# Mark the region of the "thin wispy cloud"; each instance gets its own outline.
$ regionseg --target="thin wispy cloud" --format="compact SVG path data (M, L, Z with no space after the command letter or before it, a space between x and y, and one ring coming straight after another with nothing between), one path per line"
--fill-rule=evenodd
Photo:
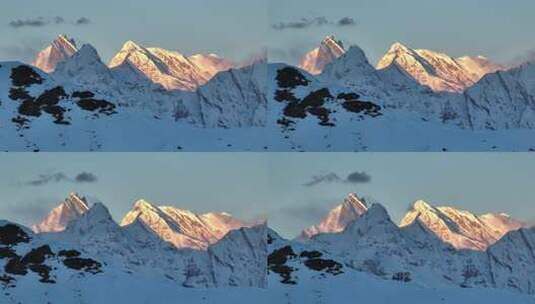
M371 182L371 176L365 172L360 172L356 171L351 173L346 177L342 178L337 174L333 172L317 175L311 177L310 181L303 184L304 186L309 187L316 186L322 184L331 184L335 183L346 184L360 184L367 183Z
M9 22L9 26L14 28L31 27L42 27L48 24L48 22L42 17L36 17L38 18L31 19L27 19L21 20L23 19L14 20Z
M45 174L41 174L34 178L30 180L23 182L22 185L27 186L37 187L52 184L64 182L75 183L81 184L82 183L95 183L98 179L96 175L92 173L88 172L82 172L72 177L69 176L63 172L55 172L53 173Z
M305 29L313 27L318 27L331 25L332 26L352 26L356 25L356 21L352 17L346 16L334 21L329 19L324 16L320 16L316 17L304 17L298 20L293 21L283 22L276 23L271 26L273 29L278 30Z
M74 20L70 20L61 16L58 16L47 18L41 16L37 17L22 19L11 20L8 24L11 28L19 29L20 28L36 28L43 27L51 25L70 24L78 26L86 25L91 23L90 19L86 17L81 17Z

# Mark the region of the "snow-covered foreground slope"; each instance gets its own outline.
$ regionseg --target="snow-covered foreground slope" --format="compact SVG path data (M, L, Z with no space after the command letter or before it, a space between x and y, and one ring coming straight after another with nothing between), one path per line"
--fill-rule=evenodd
M431 288L423 287L417 284L386 281L372 277L366 274L356 272L350 276L337 276L330 278L327 282L316 274L310 273L303 275L303 284L296 286L281 285L276 282L271 285L269 292L276 295L276 299L281 299L281 303L312 303L335 304L370 303L384 304L399 303L424 304L463 304L484 303L489 304L518 303L526 304L535 303L535 297L505 291L476 288L470 289L453 288L449 287Z

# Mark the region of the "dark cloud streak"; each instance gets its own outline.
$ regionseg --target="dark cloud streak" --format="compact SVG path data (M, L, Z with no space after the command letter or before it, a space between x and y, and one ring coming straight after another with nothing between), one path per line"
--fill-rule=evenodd
M286 30L297 29L297 30L301 29L305 29L313 27L317 27L329 25L344 26L352 26L356 25L355 20L351 17L346 16L342 18L335 22L329 20L323 16L319 16L317 17L308 17L302 18L296 21L282 22L277 23L271 25L272 28L279 31Z
M23 19L14 20L10 22L9 21L9 26L14 28L31 27L42 27L48 24L48 20L47 22L43 17L36 17L38 18L29 19L21 20Z
M39 17L13 20L8 23L9 26L16 29L29 27L34 28L43 27L54 24L56 25L68 23L65 18L60 16L56 16L52 18L46 18L41 16ZM71 22L68 22L76 26L81 26L86 25L91 23L90 19L86 17L81 17Z
M86 17L82 17L78 19L77 19L75 23L75 25L86 25L91 23L91 20Z
M97 181L97 177L95 174L87 172L82 172L78 174L73 178L70 177L66 174L62 172L57 172L49 174L40 174L35 178L25 182L21 184L28 186L36 187L43 186L48 184L65 182L74 183L93 183Z
M337 23L338 26L352 26L356 24L355 20L353 18L349 17L342 17Z
M342 184L360 184L367 183L371 182L371 176L365 172L360 172L356 171L349 174L346 178L342 178L337 174L333 172L328 173L319 175L312 176L310 181L303 184L303 186L310 187L316 186L322 184L328 183L329 184L337 183Z
M97 181L97 176L92 173L86 172L82 172L75 177L75 182L80 183L92 183Z

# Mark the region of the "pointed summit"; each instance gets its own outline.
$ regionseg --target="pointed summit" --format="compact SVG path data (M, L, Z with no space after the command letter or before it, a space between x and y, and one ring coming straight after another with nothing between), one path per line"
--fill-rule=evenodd
M70 193L68 197L56 207L38 224L32 226L32 230L37 233L50 232L59 232L64 230L70 222L76 219L89 210L87 200L75 193Z
M303 240L309 239L315 235L322 233L334 233L342 231L345 229L347 225L359 218L368 211L368 207L365 201L361 199L354 193L350 193L344 200L343 203L332 209L322 221L318 224L305 229L298 238Z
M489 214L478 216L465 210L461 210L451 207L434 207L424 201L420 200L414 203L412 208L401 221L400 227L408 227L414 225L420 225L440 239L458 249L484 250L489 246L493 244L508 232L522 228L524 225L520 222L500 214Z
M53 72L56 68L57 64L65 60L73 55L77 52L77 48L76 44L74 40L69 38L65 35L60 35L47 47L38 53L32 65L33 65L47 73Z
M311 51L304 56L300 63L300 67L305 70L312 74L320 74L323 70L325 66L341 56L345 53L345 50L342 42L334 38L336 37L332 36L328 36L322 40L319 47Z
M120 50L110 61L108 65L111 69L128 71L135 73L137 77L141 76L156 84L158 84L168 90L182 90L193 91L208 81L213 74L202 69L189 59L178 52L155 47L147 48L141 46L132 41L127 41ZM217 58L213 57L211 62L217 62Z
M466 56L458 58L451 57L446 54L423 49L412 49L398 42L392 45L384 56L378 63L376 68L380 70L395 66L404 71L421 85L427 86L435 91L462 92L469 87L473 85L485 75L504 68L496 64L481 56L475 57Z
M190 211L168 206L156 206L144 200L139 200L133 204L133 210L128 212L121 222L121 226L125 227L135 224L140 224L164 241L169 242L177 248L189 248L205 250L211 244L215 243L231 230L238 229L247 225L233 218L227 214L210 213L199 215Z
M399 42L395 42L390 48L388 51L388 53L397 53L410 52L411 50L403 44Z

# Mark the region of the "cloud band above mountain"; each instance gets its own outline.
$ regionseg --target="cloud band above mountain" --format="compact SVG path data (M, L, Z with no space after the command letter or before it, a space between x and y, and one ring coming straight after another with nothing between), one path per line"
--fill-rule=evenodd
M77 183L79 184L84 183L95 183L98 179L96 175L92 173L88 172L82 172L78 174L73 177L69 177L68 175L63 172L55 172L50 174L43 174L39 175L33 179L29 180L30 181L23 182L23 185L28 186L43 186L48 184L64 182Z
M309 187L315 186L326 183L329 184L335 183L348 184L357 184L368 183L371 181L371 177L368 173L355 171L349 174L346 178L342 178L337 174L333 172L329 172L329 173L312 176L311 180L303 184L304 186Z
M330 20L324 16L320 16L316 17L304 17L300 19L295 21L281 22L274 24L272 24L272 28L276 30L300 29L304 29L312 27L317 27L330 25L339 26L352 26L356 25L356 21L352 17L346 16L339 19L335 21Z
M65 18L60 16L56 16L51 18L47 18L41 16L37 17L24 19L19 19L13 20L8 23L8 26L15 29L31 27L36 28L51 25L67 24L66 23L78 26L90 24L91 20L87 17L81 17L73 21L69 21Z

